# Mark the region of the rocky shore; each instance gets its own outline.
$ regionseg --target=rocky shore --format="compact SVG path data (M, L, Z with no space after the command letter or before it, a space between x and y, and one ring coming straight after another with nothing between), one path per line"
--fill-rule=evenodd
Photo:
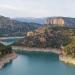
M75 65L75 58L74 58L67 56L61 56L60 54L59 59L59 60L67 64L70 64Z
M4 66L4 65L9 63L14 59L16 58L16 53L14 52L10 53L12 54L8 54L0 58L0 68L1 70Z
M12 49L16 51L20 51L33 52L46 52L58 54L62 54L61 53L60 49L56 49L46 48L32 48L20 46L12 46Z

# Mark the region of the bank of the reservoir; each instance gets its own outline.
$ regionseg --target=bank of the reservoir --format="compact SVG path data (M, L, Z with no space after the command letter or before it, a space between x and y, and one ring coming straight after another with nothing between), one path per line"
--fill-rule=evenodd
M16 53L12 52L12 53L6 55L0 58L0 68L1 70L4 66L4 65L9 63L14 59L16 58Z
M75 75L75 67L71 65L67 65L60 62L59 59L58 55L53 53L46 54L48 53L42 54L44 53L40 54L41 53L35 54L36 53L28 54L23 54L19 53L21 54L17 54L17 58L12 62L14 63L8 64L8 66L1 70L0 71L0 75Z
M60 54L61 52L61 50L60 49L56 49L46 48L32 48L21 46L12 46L12 49L18 52L19 51L32 52L46 52L51 53Z
M59 60L66 63L75 65L75 59L70 57L68 57L61 55L61 50L60 49L56 49L46 48L32 48L21 46L12 46L12 49L18 52L41 52L50 53L54 53L59 55Z

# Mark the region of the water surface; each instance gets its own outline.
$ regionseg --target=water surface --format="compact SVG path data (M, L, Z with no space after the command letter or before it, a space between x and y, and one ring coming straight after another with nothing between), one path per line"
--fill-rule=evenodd
M41 53L34 54L36 53L30 54L26 53L24 54L18 54L17 58L11 63L6 66L5 68L0 71L0 75L75 75L75 66L69 65L64 64L59 61L58 56L59 55L53 54L39 54Z

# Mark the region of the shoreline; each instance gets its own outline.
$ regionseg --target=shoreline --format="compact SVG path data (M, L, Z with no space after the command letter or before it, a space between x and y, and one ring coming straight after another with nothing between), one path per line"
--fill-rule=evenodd
M10 53L12 54L8 54L0 58L0 69L2 69L5 65L6 64L10 63L12 60L16 58L16 53L14 52Z
M59 60L67 64L70 64L75 65L75 58L73 58L69 56L64 56L60 55L59 58Z
M19 51L32 52L45 52L45 53L49 52L50 53L61 54L61 53L60 49L56 49L48 48L32 48L21 46L12 46L12 49L15 51Z
M56 49L48 48L31 48L23 46L12 46L12 49L17 52L38 52L51 53L58 54L59 56L59 61L64 62L66 64L71 64L75 65L75 59L68 56L65 56L61 55L61 53L60 49Z

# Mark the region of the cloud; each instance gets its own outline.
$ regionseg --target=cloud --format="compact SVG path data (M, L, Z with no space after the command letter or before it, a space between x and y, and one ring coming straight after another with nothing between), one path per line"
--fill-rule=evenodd
M74 9L75 5L75 1L73 0L0 0L0 14L7 16L14 17L12 16L17 17L39 17L54 16L70 16L75 17L75 7Z

